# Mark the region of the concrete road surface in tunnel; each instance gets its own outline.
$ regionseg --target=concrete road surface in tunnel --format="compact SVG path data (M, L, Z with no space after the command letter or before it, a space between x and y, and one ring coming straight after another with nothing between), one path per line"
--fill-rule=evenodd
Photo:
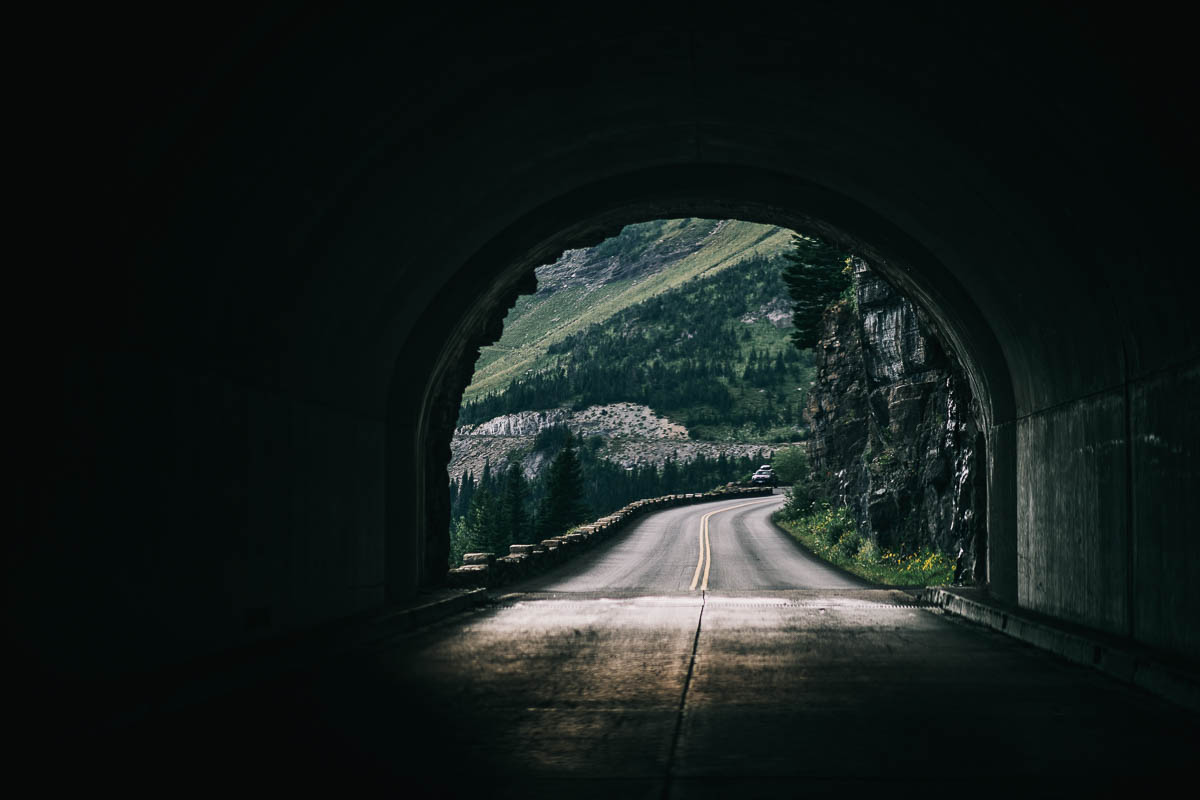
M619 539L498 597L488 607L353 653L334 663L145 727L142 741L117 748L141 770L148 764L196 783L256 780L273 790L374 786L409 797L739 797L900 795L1109 795L1190 780L1200 731L1196 717L1119 683L995 633L949 619L900 590L864 587L808 559L766 521L776 500L709 516L712 557L708 591L689 589L699 560L700 520L714 505L674 509L649 516Z

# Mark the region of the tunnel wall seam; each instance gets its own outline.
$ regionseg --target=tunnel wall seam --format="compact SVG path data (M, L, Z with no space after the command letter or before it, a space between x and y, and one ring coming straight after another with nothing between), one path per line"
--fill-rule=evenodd
M1200 356L1178 360L1169 364L1139 373L1100 389L1089 392L1079 396L1025 412L1016 414L1010 420L998 420L993 424L997 426L1014 423L1045 413L1052 412L1063 407L1069 406L1077 402L1122 389L1127 385L1133 386L1140 382L1152 380L1158 377L1171 375L1183 371L1194 365L1200 365Z

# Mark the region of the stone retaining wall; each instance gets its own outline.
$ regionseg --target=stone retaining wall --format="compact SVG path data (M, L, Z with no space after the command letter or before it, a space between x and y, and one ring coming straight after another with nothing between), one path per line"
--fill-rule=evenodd
M771 487L733 488L703 493L676 494L634 501L616 512L575 528L563 535L528 544L512 544L508 554L500 557L492 553L465 553L463 566L450 570L447 576L448 585L454 587L497 587L539 574L623 531L634 521L646 513L689 504L744 497L768 496L772 493Z

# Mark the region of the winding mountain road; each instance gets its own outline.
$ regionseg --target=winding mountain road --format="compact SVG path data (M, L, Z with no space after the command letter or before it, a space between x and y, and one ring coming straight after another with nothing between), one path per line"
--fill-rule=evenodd
M556 570L515 587L513 591L590 592L613 591L670 592L706 590L861 589L870 585L808 555L769 519L786 499L781 493L768 498L729 500L669 509L644 518L628 532L604 544L594 552L566 564Z

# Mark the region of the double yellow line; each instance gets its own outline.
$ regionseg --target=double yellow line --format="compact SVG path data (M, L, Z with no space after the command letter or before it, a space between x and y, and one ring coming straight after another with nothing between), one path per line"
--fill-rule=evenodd
M711 555L711 544L709 534L709 520L713 515L752 505L763 504L770 500L757 500L715 510L704 515L701 520L699 539L699 548L700 552L697 567L689 589L695 591L703 573L703 581L700 585L701 590L707 590L712 560Z

